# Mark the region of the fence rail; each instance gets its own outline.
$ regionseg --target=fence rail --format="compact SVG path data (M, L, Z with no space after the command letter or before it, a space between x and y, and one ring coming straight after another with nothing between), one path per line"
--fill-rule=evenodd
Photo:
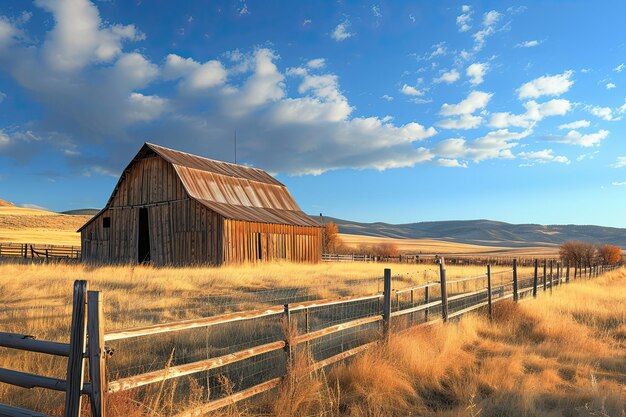
M461 254L409 253L404 253L392 256L388 255L343 254L336 254L324 253L321 258L323 262L369 262L392 263L407 263L412 264L435 263L443 256L449 265L484 265L501 266L512 265L514 259L518 262L518 266L531 266L537 257L525 257L503 256L484 254ZM541 259L551 260L555 255L547 255Z
M541 270L538 261L534 262L534 273L522 276L517 275L517 262L513 261L513 269L492 273L489 264L484 275L446 281L445 263L440 259L440 281L393 290L391 269L384 270L383 293L363 296L285 304L264 309L230 313L217 316L105 332L100 291L88 291L86 281L76 281L74 287L72 317L69 343L41 341L27 335L0 332L0 347L67 357L67 379L59 379L0 368L0 382L27 388L42 388L65 392L64 417L79 417L82 399L85 395L89 397L93 417L106 417L105 397L114 393L162 383L167 380L188 376L224 367L260 356L282 351L287 365L293 363L296 355L312 343L334 334L377 325L376 339L354 345L342 344L339 350L320 358L313 358L307 370L312 372L384 343L392 334L416 326L444 322L485 307L491 316L492 304L508 299L518 301L537 296L538 289L552 293L554 287L570 281L571 276L577 278L597 276L616 267L597 265L570 273L570 265L544 261ZM135 339L150 335L169 334L183 330L231 325L236 322L252 322L261 318L271 318L280 324L281 332L263 343L233 352L190 362L139 373L110 381L106 381L107 358L105 344L113 341ZM276 376L269 375L250 386L209 401L197 407L181 411L177 416L198 416L278 387L288 375L288 365L282 375ZM320 328L310 329L310 315L325 309L334 309L341 312L341 320L331 319L322 320ZM16 407L0 404L0 416L44 415ZM372 303L377 307L363 315L356 317L345 315L345 311L361 303ZM305 322L304 331L300 331L295 314L304 314Z
M0 242L0 258L17 258L35 260L42 260L46 261L53 260L77 260L81 258L81 248L76 246L54 245L49 245L22 243Z

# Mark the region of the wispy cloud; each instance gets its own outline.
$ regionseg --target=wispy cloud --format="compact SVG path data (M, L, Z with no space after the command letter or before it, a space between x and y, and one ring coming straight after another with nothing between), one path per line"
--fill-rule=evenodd
M626 167L626 156L621 156L619 157L618 157L615 163L610 166L616 168L621 168Z
M535 40L528 40L517 44L516 47L521 48L529 48L537 46L541 44L541 41Z

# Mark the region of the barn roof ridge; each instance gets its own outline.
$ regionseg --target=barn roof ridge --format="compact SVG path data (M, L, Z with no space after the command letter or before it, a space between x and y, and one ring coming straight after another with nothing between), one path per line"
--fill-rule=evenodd
M320 226L318 222L312 219L301 210L289 192L286 186L262 169L211 159L185 152L172 149L151 143L146 141L122 173L111 195L104 208L78 230L83 229L110 207L111 202L128 171L133 165L146 156L145 150L149 149L173 167L177 177L181 181L187 195L192 199L228 219L252 222L306 226Z
M191 153L170 148L149 142L143 144L174 165L184 166L188 168L192 168L232 177L244 177L250 180L283 186L283 184L264 170L260 168L209 158ZM245 173L250 175L241 175Z

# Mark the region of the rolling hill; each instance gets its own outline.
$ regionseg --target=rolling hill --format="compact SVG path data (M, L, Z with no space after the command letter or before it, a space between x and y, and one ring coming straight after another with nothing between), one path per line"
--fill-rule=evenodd
M441 221L400 224L390 224L381 222L371 223L362 223L331 217L324 217L324 221L332 221L338 224L340 233L345 234L378 237L413 239L431 239L486 246L526 247L531 246L554 246L568 240L580 240L595 243L608 243L626 248L626 229L588 225L558 225L516 224L487 220ZM311 216L318 220L318 216Z

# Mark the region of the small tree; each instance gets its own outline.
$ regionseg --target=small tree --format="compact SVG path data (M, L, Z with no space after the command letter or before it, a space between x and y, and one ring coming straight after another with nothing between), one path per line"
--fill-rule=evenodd
M567 241L560 245L559 252L561 259L575 265L582 263L586 265L591 265L596 255L596 247L590 243L579 241Z
M337 249L342 245L341 239L339 237L339 232L338 225L333 222L329 222L324 225L322 232L322 249L324 253L336 253Z
M598 246L597 251L598 257L601 262L606 265L615 265L621 261L621 248L618 246L605 244Z

